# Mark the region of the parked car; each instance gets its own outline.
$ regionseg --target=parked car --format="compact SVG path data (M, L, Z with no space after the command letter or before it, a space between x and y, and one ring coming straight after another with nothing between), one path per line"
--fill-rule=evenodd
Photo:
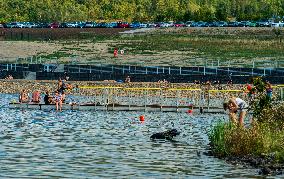
M35 28L49 28L49 23L43 22L38 22L40 23L35 23Z
M248 23L249 27L256 27L256 22L254 21L250 21L249 25Z
M22 23L16 22L10 22L12 23L7 23L7 28L23 28L24 25Z
M228 27L238 27L238 22L236 21L230 21L232 22L228 22Z
M129 28L130 27L128 22L118 22L118 27L121 28Z
M109 22L111 23L107 23L106 26L108 28L116 28L118 24L117 22Z
M57 22L52 22L54 23L50 23L48 26L48 28L59 28L59 25L61 25Z
M132 28L140 28L140 22L134 22L130 23L129 27Z
M69 28L77 28L79 23L80 22L67 22L68 29Z
M140 28L147 28L148 26L149 25L145 23L141 23L140 26Z
M271 23L271 27L284 27L284 22L273 22L275 23Z
M185 24L186 27L192 27L192 24L195 22L193 21L187 21Z
M5 28L5 24L4 23L0 23L0 28Z
M175 24L174 22L174 27L185 27L186 25L182 22L176 22Z
M249 25L249 21L241 21L238 25L238 27L248 27Z
M260 19L260 20L256 22L256 26L259 27L269 27L270 25L268 21L269 20L264 19Z
M88 21L84 24L84 28L94 28L96 25L96 23L94 22Z
M198 22L196 22L192 23L192 27L206 27L206 22L200 21Z
M60 23L59 28L68 28L68 27L67 23Z
M224 21L220 21L216 23L217 25L217 27L227 27L228 25L228 23Z
M105 22L101 22L97 24L97 27L100 28L106 28L107 27L107 23Z
M27 28L35 28L36 26L36 24L32 22L24 22L23 24L24 26L22 27Z
M87 22L79 22L78 21L77 28L84 28L86 23Z

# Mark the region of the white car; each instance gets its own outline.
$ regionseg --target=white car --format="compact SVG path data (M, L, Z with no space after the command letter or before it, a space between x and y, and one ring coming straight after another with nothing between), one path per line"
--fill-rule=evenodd
M145 23L141 23L140 26L140 28L147 28L149 26Z
M279 22L277 23L271 23L271 27L284 27L284 22Z

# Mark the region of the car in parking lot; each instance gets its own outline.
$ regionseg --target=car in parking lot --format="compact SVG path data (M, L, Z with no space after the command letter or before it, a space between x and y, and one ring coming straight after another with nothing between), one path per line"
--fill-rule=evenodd
M116 28L118 23L116 22L109 22L111 23L107 23L106 26L108 28Z
M50 23L48 26L48 28L59 28L60 24L57 22L52 22L54 23Z
M188 21L186 22L185 23L186 28L187 27L191 27L194 22L195 21Z
M220 21L216 23L217 25L217 27L227 27L228 25L228 23L224 21Z
M238 27L238 22L236 21L232 21L228 22L228 27Z
M83 27L86 28L91 28L96 27L96 23L91 21L87 21L84 25Z
M130 27L128 22L118 22L118 28L129 28Z
M185 26L184 22L175 22L174 25L174 27L186 27L186 24Z
M140 28L147 28L148 26L149 25L145 23L141 23L140 26Z
M259 27L269 27L270 25L269 21L266 19L260 19L260 20L256 22L256 26Z
M140 22L133 22L129 24L129 27L132 28L140 28Z
M250 27L256 27L256 22L254 21L250 21L248 25Z
M5 24L4 23L0 23L0 28L5 28Z
M7 23L7 28L23 28L24 25L22 23L18 22L10 22L12 23Z

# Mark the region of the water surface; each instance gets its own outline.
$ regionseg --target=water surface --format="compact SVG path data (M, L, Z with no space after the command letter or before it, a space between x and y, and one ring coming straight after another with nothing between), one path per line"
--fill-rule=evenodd
M261 178L257 174L257 169L232 165L222 160L203 154L209 145L207 134L211 127L219 120L226 120L224 115L191 115L184 113L155 113L133 112L108 112L104 111L98 112L66 111L61 112L32 110L16 110L8 108L8 103L16 95L1 95L0 122L0 178L7 178L101 178L218 178ZM153 133L162 131L176 127L182 133L175 138L176 142L162 141L151 141L150 137ZM139 115L145 115L145 123L139 122Z

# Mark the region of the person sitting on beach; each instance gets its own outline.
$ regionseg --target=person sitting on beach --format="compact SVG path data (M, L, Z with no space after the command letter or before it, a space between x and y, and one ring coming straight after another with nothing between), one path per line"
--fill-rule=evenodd
M230 101L224 103L223 106L224 110L230 109L229 110L229 117L232 122L236 124L237 124L237 118L236 114L239 110L239 124L242 126L244 124L244 120L246 115L246 112L248 107L247 103L243 100L239 98L233 97L232 98L228 100Z
M22 103L28 103L29 101L29 96L25 89L23 89L19 96L19 102Z
M61 112L62 110L62 96L57 90L55 93L54 99L56 106L56 111L58 111L58 108Z
M44 97L44 103L47 104L52 104L52 97L49 93L49 91L46 91L46 93Z
M39 90L37 90L33 92L32 97L32 102L36 103L40 103L40 99L41 99Z

